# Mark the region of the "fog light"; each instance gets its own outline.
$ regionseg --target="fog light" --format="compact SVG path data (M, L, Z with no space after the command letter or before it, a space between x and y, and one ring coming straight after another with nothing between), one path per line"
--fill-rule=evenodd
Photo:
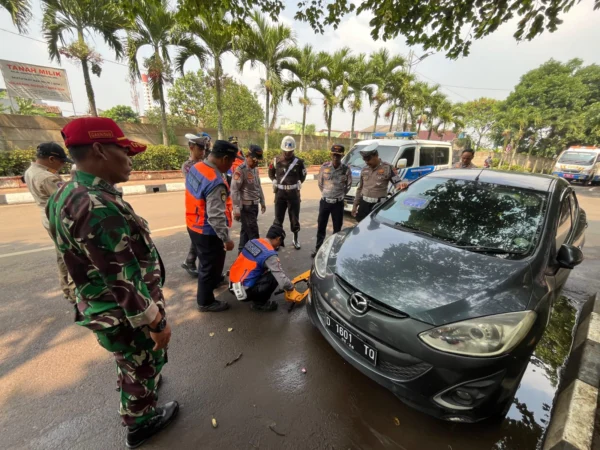
M472 395L468 392L463 390L458 390L457 389L456 394L459 399L469 403L471 403L473 399Z

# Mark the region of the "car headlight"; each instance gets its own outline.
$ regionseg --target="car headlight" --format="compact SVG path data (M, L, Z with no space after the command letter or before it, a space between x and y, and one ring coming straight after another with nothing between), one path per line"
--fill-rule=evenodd
M314 264L315 270L317 274L320 278L324 278L326 276L326 272L327 264L332 247L335 241L335 234L326 239L320 248L316 255L314 259Z
M535 311L521 311L478 318L441 326L419 334L420 339L428 345L440 351L462 355L481 357L489 357L501 355L509 352L523 340L535 322L536 316Z

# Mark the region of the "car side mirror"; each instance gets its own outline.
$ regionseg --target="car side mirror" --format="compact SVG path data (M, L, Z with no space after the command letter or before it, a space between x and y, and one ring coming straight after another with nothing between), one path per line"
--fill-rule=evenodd
M560 266L561 267L567 269L574 269L575 267L583 262L584 258L583 252L577 247L567 244L563 244L560 248L558 252L557 260Z
M402 158L398 160L396 164L396 168L400 169L408 167L407 166L407 160L406 158Z

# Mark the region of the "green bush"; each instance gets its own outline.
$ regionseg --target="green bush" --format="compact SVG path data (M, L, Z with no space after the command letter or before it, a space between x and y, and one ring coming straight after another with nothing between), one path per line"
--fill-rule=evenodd
M31 162L35 160L35 156L36 150L32 149L25 150L4 151L0 152L0 176L22 176L29 166Z
M302 152L296 151L295 155L300 158L303 159L306 166L315 165L321 165L326 162L331 160L330 151L328 150L313 150L309 151L304 151ZM265 154L263 159L262 166L268 166L274 159L276 157L283 153L278 149L269 149Z
M189 157L189 150L184 147L172 145L171 146L157 145L150 145L145 152L138 155L133 158L133 170L138 171L151 171L174 170L180 170L182 165Z
M500 166L495 167L497 168L495 169L501 170L521 172L531 173L533 169L529 168L526 168L526 167L514 164L510 165L510 170L509 168L509 164L504 164Z

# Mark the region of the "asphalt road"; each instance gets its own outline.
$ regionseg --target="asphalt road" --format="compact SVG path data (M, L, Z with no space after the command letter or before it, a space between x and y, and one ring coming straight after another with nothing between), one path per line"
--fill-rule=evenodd
M189 244L183 221L183 192L128 197L137 212L148 220L167 269L166 293L168 314L174 330L160 398L164 401L175 399L182 405L179 419L143 448L214 449L423 449L462 450L535 448L534 437L520 419L496 425L462 425L440 422L410 409L343 361L310 324L303 306L288 314L282 296L278 297L281 308L274 314L256 314L225 291L220 298L228 300L233 308L224 314L200 315L195 308L195 282L180 268ZM98 346L91 332L73 324L72 309L61 296L56 278L55 256L51 243L40 224L38 209L33 205L0 207L0 430L0 449L122 449L125 433L117 413L118 400L115 371L111 356ZM590 218L585 263L572 274L566 294L578 303L600 286L597 275L600 268L600 189L578 188L580 199ZM293 277L311 266L310 252L315 242L318 191L313 181L303 187L301 251L288 247L279 252L285 269ZM268 212L260 218L261 231L265 232L273 218L272 197L266 185ZM524 393L521 398L530 398L542 409L541 401ZM241 359L230 367L224 365L242 353ZM211 418L217 419L218 429L212 429ZM236 242L240 228L236 224L234 234ZM229 254L227 264L232 262L234 255Z

